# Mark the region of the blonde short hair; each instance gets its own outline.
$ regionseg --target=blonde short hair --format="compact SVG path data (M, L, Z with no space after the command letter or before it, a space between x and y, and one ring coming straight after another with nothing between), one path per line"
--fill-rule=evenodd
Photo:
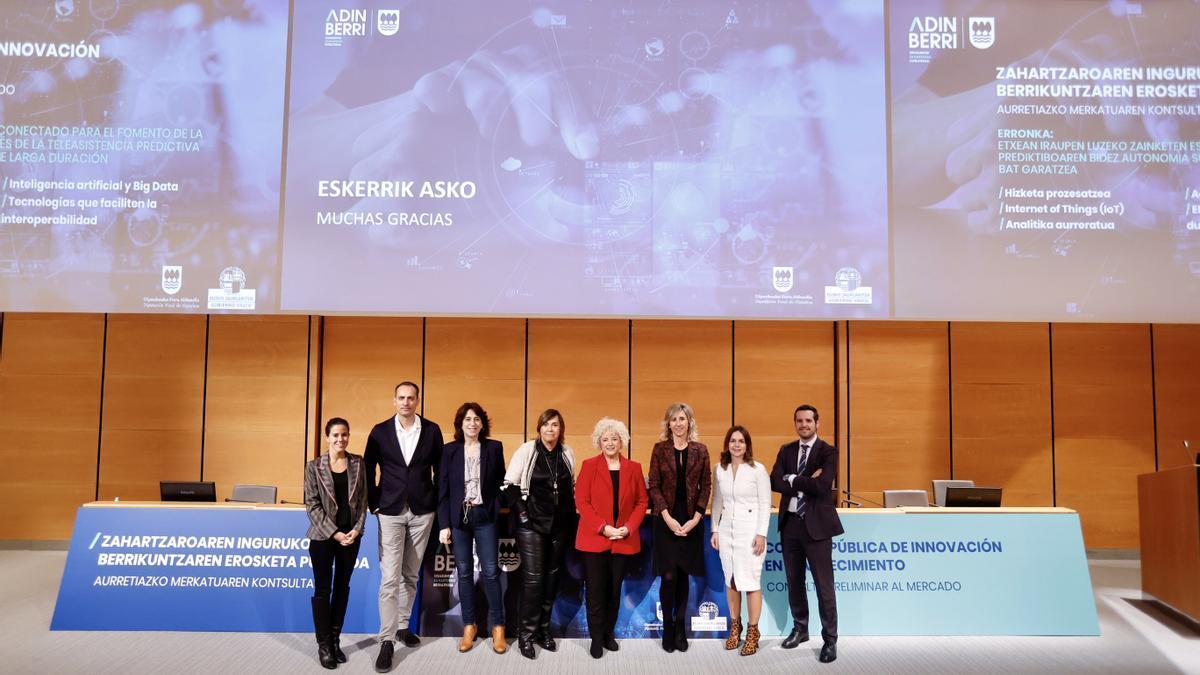
M594 448L600 450L600 442L603 436L608 433L614 433L620 439L623 449L628 449L630 440L630 434L625 424L619 420L608 417L604 417L597 422L592 433L591 439Z
M677 402L670 405L666 410L661 426L660 441L666 441L671 439L671 433L669 425L670 420L681 411L685 413L689 423L688 436L688 442L698 442L699 437L698 428L692 408L687 404L683 402Z

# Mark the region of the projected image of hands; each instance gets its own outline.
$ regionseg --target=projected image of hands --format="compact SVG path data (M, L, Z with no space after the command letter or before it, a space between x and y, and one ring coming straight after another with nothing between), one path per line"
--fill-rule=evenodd
M317 311L686 316L886 316L889 310L882 3L674 2L652 4L487 2L460 2L296 3L293 30L284 223L283 309Z

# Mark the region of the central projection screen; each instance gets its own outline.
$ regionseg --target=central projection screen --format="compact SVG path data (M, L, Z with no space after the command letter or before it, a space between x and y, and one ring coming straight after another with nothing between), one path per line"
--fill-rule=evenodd
M1200 322L1200 4L1191 0L840 0L549 0L0 0L0 311L308 313L614 317Z
M781 317L885 317L889 316L883 0L807 3L654 2L503 2L413 2L400 9L331 10L327 3L297 3L293 22L282 282L283 310L372 312Z

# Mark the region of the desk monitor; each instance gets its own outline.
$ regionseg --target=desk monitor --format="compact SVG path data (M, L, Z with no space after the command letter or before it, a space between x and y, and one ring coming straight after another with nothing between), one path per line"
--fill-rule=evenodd
M1001 503L1002 488L988 487L961 487L950 486L946 487L945 502L945 507L999 507Z
M160 481L160 489L161 501L216 502L215 490L215 483L210 481Z

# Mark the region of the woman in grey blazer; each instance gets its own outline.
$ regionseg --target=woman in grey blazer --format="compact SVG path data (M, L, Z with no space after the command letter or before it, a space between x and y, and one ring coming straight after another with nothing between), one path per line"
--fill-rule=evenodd
M349 423L343 418L333 417L324 425L329 451L306 464L304 476L304 499L310 524L307 534L314 578L314 595L311 600L319 661L324 668L333 669L348 659L338 644L349 597L349 582L356 561L367 511L366 474L361 456L347 453L350 433Z

